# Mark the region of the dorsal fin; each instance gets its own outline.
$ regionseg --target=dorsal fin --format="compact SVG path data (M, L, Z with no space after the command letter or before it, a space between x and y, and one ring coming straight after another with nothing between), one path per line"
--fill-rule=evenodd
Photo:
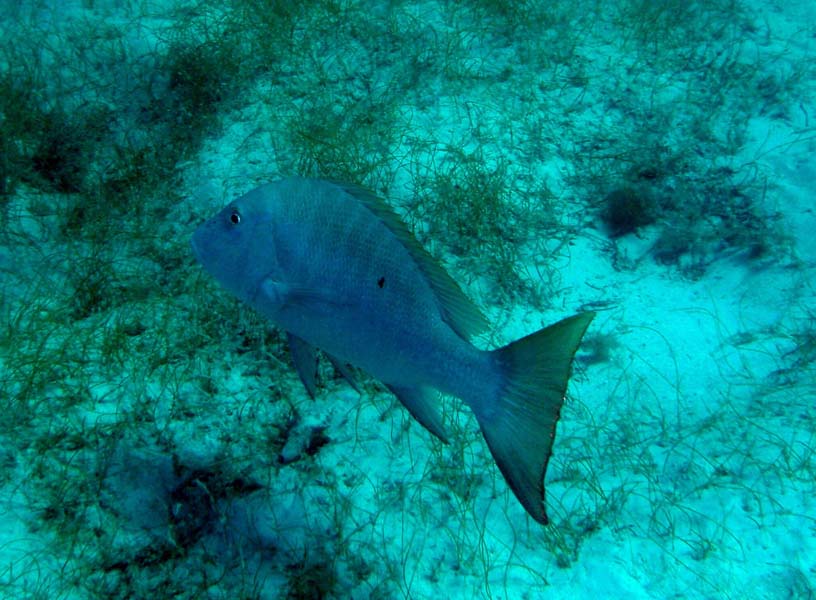
M488 330L489 323L478 307L468 298L458 285L431 254L422 246L400 218L384 200L372 192L359 186L335 181L330 181L359 201L386 225L407 250L421 271L425 276L437 299L442 317L461 338L470 338Z

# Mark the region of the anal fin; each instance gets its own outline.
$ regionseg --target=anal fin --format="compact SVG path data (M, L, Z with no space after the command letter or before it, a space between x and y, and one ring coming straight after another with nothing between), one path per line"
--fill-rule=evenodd
M408 388L393 386L386 386L397 397L419 423L443 442L448 443L447 436L442 423L442 416L435 405L437 402L436 393L430 391L426 388L419 387L415 388Z
M328 357L332 364L337 370L358 393L362 393L361 389L357 381L353 370L349 365L337 358L324 352Z

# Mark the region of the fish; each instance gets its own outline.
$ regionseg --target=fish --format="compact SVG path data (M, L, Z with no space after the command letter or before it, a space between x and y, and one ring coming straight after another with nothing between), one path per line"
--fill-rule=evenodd
M472 410L498 468L521 505L536 522L547 524L544 480L576 350L595 313L577 313L498 349L480 349L473 341L489 329L488 320L445 270L417 240L386 201L363 187L324 179L289 177L261 185L235 200L197 227L191 239L193 253L202 266L220 285L285 332L295 370L310 396L316 393L315 375L318 348L354 384L354 374L344 365L351 365L384 384L422 426L442 442L448 441L439 404L440 395L456 396Z

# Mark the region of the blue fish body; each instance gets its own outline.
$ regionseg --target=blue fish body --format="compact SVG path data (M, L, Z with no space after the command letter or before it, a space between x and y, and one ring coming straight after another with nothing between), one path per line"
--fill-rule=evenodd
M423 249L383 201L365 190L318 179L289 178L256 188L227 206L195 231L192 242L195 255L209 273L230 291L287 332L296 370L310 394L314 394L315 349L322 349L340 369L348 362L383 382L424 426L442 440L446 439L436 402L438 391L461 398L474 412L499 467L519 500L535 519L546 524L543 479L574 353L593 314L579 314L498 350L482 351L468 340L487 328L487 321L433 258Z

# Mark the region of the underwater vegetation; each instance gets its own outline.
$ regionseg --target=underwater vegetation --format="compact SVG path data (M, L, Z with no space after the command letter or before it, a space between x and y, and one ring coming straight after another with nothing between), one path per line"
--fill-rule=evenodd
M587 139L575 161L583 173L572 181L585 190L598 218L611 240L612 258L617 269L639 264L640 256L622 257L617 239L628 234L650 240L648 253L657 263L678 269L693 280L703 276L711 264L726 258L737 258L760 266L772 260L791 260L789 239L779 226L779 208L773 201L774 175L742 152L749 141L750 120L772 114L779 118L793 110L806 73L814 67L806 61L788 64L776 56L763 63L750 52L757 26L737 2L690 3L668 2L620 2L617 18L631 25L625 36L611 43L629 50L620 66L635 73L657 67L669 74L683 72L691 75L680 91L670 75L661 75L641 87L613 84L605 90L606 123L594 139ZM746 105L767 76L767 70L778 72L785 83L770 94L759 108ZM678 110L678 104L707 108L699 112ZM716 41L701 38L709 32Z
M520 230L514 227L512 217L514 210L507 185L507 173L503 165L497 164L494 170L489 167L481 156L453 154L439 170L420 185L428 191L415 199L411 217L427 224L427 231L423 232L422 241L442 242L456 259L467 263L464 269L472 277L484 277L499 290L518 290L522 279L516 271L516 265L519 261L519 246L515 237Z
M761 264L763 260L787 257L788 239L778 225L779 215L766 206L767 181L745 179L726 167L697 177L645 167L637 170L637 175L624 174L620 187L613 188L598 204L597 214L611 240L628 235L647 235L652 241L649 253L656 263L679 267L684 274L693 278L700 278L713 262L735 256ZM615 264L621 266L616 257Z
M814 65L767 53L775 34L739 2L619 1L582 5L571 2L406 2L233 0L158 7L91 7L81 18L41 19L42 12L19 6L16 20L4 20L0 68L0 480L11 541L0 549L0 596L25 598L226 597L234 598L421 597L445 586L472 597L512 596L518 579L531 594L546 594L600 547L617 547L628 534L657 554L670 574L693 572L695 585L712 596L732 593L721 562L768 541L735 539L736 520L789 523L788 503L814 482L813 409L796 386L812 385L816 340L808 307L779 326L721 325L722 390L711 394L709 415L684 414L683 358L660 332L630 326L592 332L576 363L579 386L599 372L606 386L600 399L579 393L566 403L550 478L553 527L533 530L502 487L474 422L454 402L443 402L451 446L433 444L377 383L361 380L362 395L351 392L327 361L321 361L317 398L301 396L284 339L201 277L188 247L189 233L212 208L264 181L298 173L364 184L389 198L420 240L487 309L497 329L523 318L529 330L566 305L598 302L609 316L626 304L616 292L573 290L559 270L582 269L571 256L589 238L615 269L636 274L642 265L699 281L726 258L756 271L773 261L793 266L775 175L756 157L745 157L751 118L791 120ZM813 594L806 569L790 566L767 575L779 594ZM750 369L745 356L774 356L773 370ZM669 355L675 373L658 371L651 354ZM723 493L733 500L723 511L718 503Z
M106 125L106 114L101 107L87 110L84 114L69 115L62 107L42 105L38 96L44 91L36 89L37 82L23 69L9 70L0 75L0 94L3 118L0 124L0 146L4 149L0 175L4 197L8 197L22 181L38 190L62 193L76 193L83 189L90 162L93 158L92 148L102 139Z
M652 198L648 189L629 187L622 187L611 191L603 200L600 212L600 218L607 227L609 235L613 238L636 232L642 227L653 223L656 217L653 213L657 202Z

